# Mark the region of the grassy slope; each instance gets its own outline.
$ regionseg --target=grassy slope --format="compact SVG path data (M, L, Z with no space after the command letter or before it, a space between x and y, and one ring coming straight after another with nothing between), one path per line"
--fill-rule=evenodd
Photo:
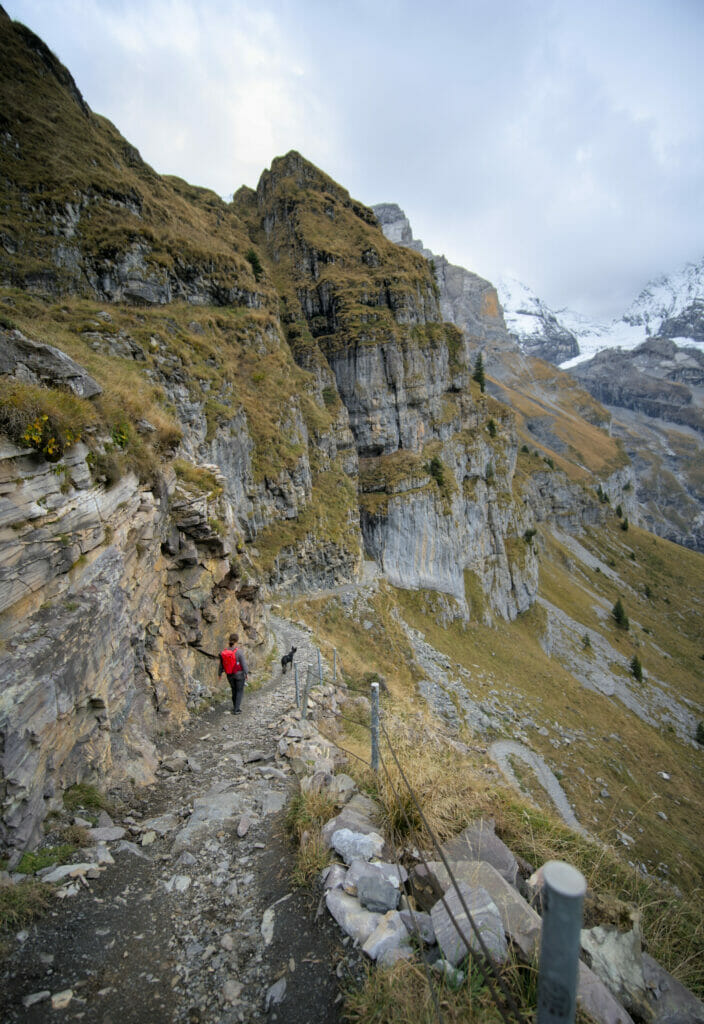
M428 610L437 605L433 594L399 591L384 585L369 606L350 612L332 598L299 602L294 611L313 626L327 654L335 647L349 684L367 694L370 671L384 675L389 691L383 702L387 721L397 716L407 723L397 736L419 727L426 742L406 745L404 763L441 838L459 828L481 810L494 814L507 841L534 864L554 855L578 864L598 890L638 904L644 911L646 946L686 982L702 992L704 981L700 962L704 857L700 843L703 749L682 742L669 727L645 724L617 700L593 692L539 645L547 619L538 605L514 622L488 627L476 622L444 628ZM546 533L541 558L541 594L579 623L574 646L579 649L582 633L599 634L626 658L637 651L645 669L645 690L651 675L665 682L677 696L703 709L701 617L704 611L704 557L632 527L624 534L614 517L604 530L593 530L580 539L586 548L619 575L615 584L604 573L575 571L574 556ZM396 616L397 612L455 665L469 670L468 690L480 703L494 690L506 709L549 726L548 737L530 729L529 742L557 773L580 820L610 847L607 854L557 824L544 795L526 768L522 770L527 791L545 813L491 782L485 745L493 735L461 734L471 751L463 760L432 739L437 726L416 691L417 667ZM685 905L628 866L645 862L653 873L662 861L670 867L669 877L689 896ZM368 731L345 722L341 742L360 757L369 757ZM617 630L607 613L620 593L632 622L628 633ZM507 714L494 738L516 736L514 719ZM618 840L618 830L631 835L636 844L627 850ZM573 739L556 747L550 741L561 736L555 722ZM601 800L600 790L607 789L611 797ZM643 595L647 582L652 597Z

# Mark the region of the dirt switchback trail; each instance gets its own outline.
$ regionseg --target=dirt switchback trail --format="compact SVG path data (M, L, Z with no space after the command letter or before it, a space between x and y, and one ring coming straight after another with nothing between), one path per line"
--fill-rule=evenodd
M228 700L194 719L183 732L165 742L161 754L165 765L156 784L125 797L126 807L114 816L115 835L123 827L125 835L78 855L82 861L112 860L80 881L68 880L70 895L52 901L49 913L11 939L12 949L0 963L0 1018L5 1024L62 1020L119 1024L166 1022L248 1022L284 1020L289 1024L332 1024L339 1020L339 980L358 958L347 952L332 918L319 912L319 896L309 891L291 888L292 849L284 829L285 804L297 785L287 761L278 755L278 721L293 704L293 674L283 676L277 658L271 677L258 692L245 691L242 714L234 717ZM308 664L318 664L308 633L283 620L274 621L280 655L296 644L301 679Z

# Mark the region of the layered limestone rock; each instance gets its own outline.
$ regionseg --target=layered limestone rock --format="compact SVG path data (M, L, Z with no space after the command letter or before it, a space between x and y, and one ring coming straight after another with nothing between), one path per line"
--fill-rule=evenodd
M232 564L226 544L210 526L207 502L183 491L172 475L159 498L129 474L111 489L93 484L86 461L87 449L79 445L65 454L60 472L35 453L4 443L0 456L1 523L0 528L0 575L2 586L0 673L4 683L0 698L0 840L9 847L25 848L38 838L43 817L61 802L63 790L80 781L106 786L126 778L149 782L156 764L152 735L185 720L189 704L215 683L216 665L188 644L217 650L220 635L239 623L257 660L256 647L263 644L258 582L248 580L244 569Z

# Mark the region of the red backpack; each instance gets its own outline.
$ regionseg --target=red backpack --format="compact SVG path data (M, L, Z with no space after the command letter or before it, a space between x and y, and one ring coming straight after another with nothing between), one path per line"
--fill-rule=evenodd
M222 662L225 672L229 675L242 671L242 667L238 655L238 647L233 650L226 649L221 652L221 656Z

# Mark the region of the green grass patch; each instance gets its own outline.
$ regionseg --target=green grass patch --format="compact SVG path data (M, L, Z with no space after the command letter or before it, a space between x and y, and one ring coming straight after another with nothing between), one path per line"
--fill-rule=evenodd
M25 926L40 916L47 910L51 897L51 886L35 880L27 880L17 884L0 888L0 930L14 930Z

